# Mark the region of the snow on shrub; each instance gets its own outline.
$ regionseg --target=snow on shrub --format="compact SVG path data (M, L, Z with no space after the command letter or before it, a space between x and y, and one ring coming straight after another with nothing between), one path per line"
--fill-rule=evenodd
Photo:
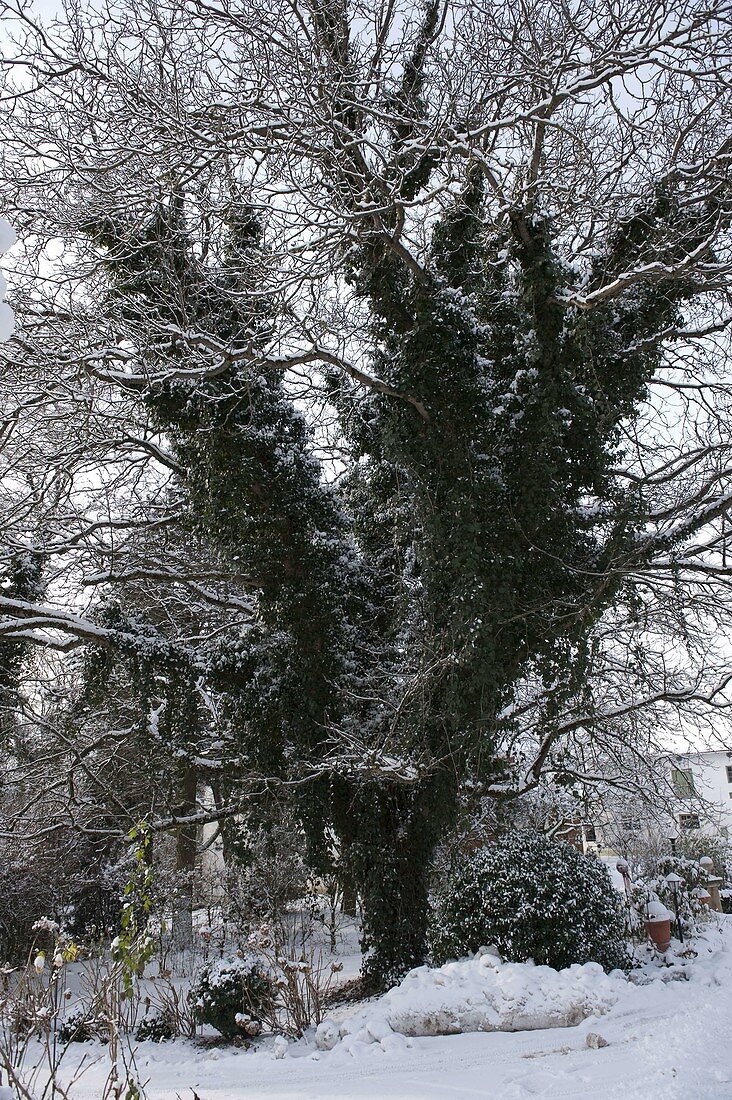
M431 941L433 961L438 963L472 954L485 944L494 944L505 958L517 963L529 959L561 970L574 963L597 962L607 970L627 965L623 903L599 860L582 854L570 845L538 835L511 836L481 850L455 854L451 867L434 888Z
M432 1036L472 1032L517 1031L574 1026L589 1017L603 1015L622 997L633 995L623 974L605 974L598 963L576 964L562 971L529 963L507 963L487 950L472 958L449 963L435 970L425 966L411 971L397 987L340 1024L328 1019L317 1028L315 1042L320 1050L340 1049L354 1055L365 1045L379 1044L384 1050L397 1050L406 1043L404 1037Z
M79 1007L68 1013L58 1027L57 1036L62 1043L84 1043L96 1040L107 1042L109 1038L109 1022L102 1014L98 1014L89 1009Z
M188 994L194 1017L197 1023L210 1025L228 1039L243 1034L241 1021L259 1020L272 1004L275 991L273 982L255 956L249 955L242 958L217 959L203 966L198 972Z
M138 1042L150 1041L151 1042L160 1043L175 1039L179 1033L177 1022L173 1013L169 1011L164 1010L147 1014L138 1025L134 1036Z
M710 872L699 861L676 855L667 855L658 860L656 874L652 877L642 879L635 885L633 897L641 921L647 918L649 907L659 902L669 911L670 918L674 921L677 902L683 929L687 934L696 934L709 916L709 908L700 900L699 893L706 890ZM665 877L672 873L683 879L675 894Z

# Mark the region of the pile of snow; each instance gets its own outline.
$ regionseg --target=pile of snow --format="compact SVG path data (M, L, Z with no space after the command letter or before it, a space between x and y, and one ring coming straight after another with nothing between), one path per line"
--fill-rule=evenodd
M14 330L14 316L10 307L3 301L6 290L6 283L4 277L0 271L0 342L9 339ZM9 250L16 241L16 236L11 226L4 218L0 218L0 255Z
M531 963L505 963L491 949L483 949L473 958L452 962L435 969L424 966L411 971L400 984L381 998L339 1024L331 1020L324 1020L316 1031L315 1042L319 1050L331 1050L338 1047L355 1054L362 1045L378 1044L387 1051L404 1043L403 1037L433 1036L472 1032L509 1032L574 1026L591 1016L599 1016L607 1012L630 989L626 977L619 970L607 975L597 963L576 964L562 971Z

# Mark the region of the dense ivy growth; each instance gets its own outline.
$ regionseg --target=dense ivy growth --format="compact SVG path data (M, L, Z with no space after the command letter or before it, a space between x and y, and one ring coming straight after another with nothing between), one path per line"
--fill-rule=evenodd
M644 504L632 489L620 488L610 472L619 459L620 424L642 402L661 353L652 335L678 320L679 304L693 289L686 282L641 284L619 302L585 311L564 304L574 275L557 259L550 220L519 210L500 232L486 224L482 179L476 170L469 170L464 190L434 229L430 262L418 278L401 268L388 248L375 238L352 257L355 283L373 307L374 370L396 389L417 399L428 415L420 419L411 404L375 395L368 400L368 423L349 433L360 468L349 499L362 543L390 574L391 589L408 595L390 604L399 621L391 628L410 657L411 685L401 700L395 740L408 751L428 754L439 772L407 793L383 788L365 805L353 851L379 886L371 911L387 915L394 934L390 960L376 960L394 975L421 955L425 927L420 911L434 840L451 821L461 778L480 783L505 778L499 747L506 708L521 677L533 673L550 689L544 720L549 730L565 699L582 695L589 660L591 627L617 596L621 573L607 569L614 556L636 551ZM589 278L590 288L644 257L662 221L679 218L678 208L666 194L658 194L617 232ZM699 227L686 226L685 246L692 247ZM382 947L390 935L384 926L375 936ZM394 919L409 907L411 918Z
M550 219L518 209L498 227L487 218L481 173L471 165L463 188L434 227L429 255L419 273L404 265L379 232L367 232L346 257L347 275L370 307L374 371L409 402L374 391L365 396L341 379L328 378L352 463L337 487L326 483L307 424L289 392L285 365L264 355L278 318L261 281L268 260L261 223L244 204L233 203L213 259L203 260L193 244L183 196L175 190L142 221L122 225L103 220L88 229L107 257L113 306L147 335L138 350L153 379L144 397L155 423L171 442L187 507L187 523L238 569L256 603L252 624L239 638L205 654L205 677L221 693L239 765L298 779L298 800L314 866L326 865L329 835L336 834L343 867L364 898L367 970L378 983L392 980L425 957L429 866L435 845L454 816L459 784L504 781L510 770L500 751L506 709L521 678L532 674L549 688L543 721L549 730L566 699L582 694L593 624L617 596L620 573L608 567L617 556L636 549L644 502L613 479L622 423L642 400L661 353L655 335L678 319L679 303L694 289L684 281L636 283L625 296L587 312L566 302L575 277L560 261ZM679 249L690 249L704 227L685 222L673 197L659 191L621 227L586 278L590 290L653 250L659 226L675 221ZM214 368L188 377L190 335L219 348ZM364 744L365 759L330 765L334 729ZM406 170L404 185L417 188L428 166L419 163ZM402 91L418 111L419 81L413 73ZM386 746L393 768L373 763Z
M42 580L44 560L42 555L29 551L12 556L3 569L0 578L0 590L5 597L30 603L41 601L43 594ZM0 643L0 735L5 742L12 734L14 710L27 644L21 641L3 639Z

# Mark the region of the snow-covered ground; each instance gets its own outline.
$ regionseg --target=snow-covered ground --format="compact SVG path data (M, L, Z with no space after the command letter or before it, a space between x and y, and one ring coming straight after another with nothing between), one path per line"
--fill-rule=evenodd
M189 1042L138 1045L137 1064L151 1100L324 1100L347 1100L367 1097L382 1100L443 1100L474 1097L484 1100L682 1100L732 1100L732 1065L728 1045L732 1031L732 920L710 927L706 937L696 944L700 956L688 966L689 980L662 980L679 975L680 968L658 969L649 984L636 986L601 977L603 1009L618 994L614 1004L601 1016L590 1016L577 1026L510 1033L500 1032L449 1035L352 1044L339 1041L332 1051L292 1046L284 1058L276 1058L270 1048L248 1051L231 1047L208 1048ZM72 1100L99 1100L104 1072L101 1064L93 1067L73 1086ZM361 1020L383 1018L384 1002L360 1007L356 1014ZM67 1071L95 1048L81 1045L74 1049ZM600 1034L608 1045L597 1049L586 1045L588 1033Z

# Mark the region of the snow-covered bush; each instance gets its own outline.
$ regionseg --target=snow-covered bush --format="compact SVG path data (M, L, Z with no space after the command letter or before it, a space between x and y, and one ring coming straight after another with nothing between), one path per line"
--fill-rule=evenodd
M431 944L433 958L437 963L471 954L484 945L495 945L506 959L516 962L531 959L560 970L574 963L598 962L607 970L626 965L625 925L622 905L604 866L593 857L583 855L570 845L539 835L516 835L478 851L456 853L449 869L434 886Z
M686 858L681 855L667 855L658 860L655 874L642 879L637 883L634 892L634 901L642 919L650 902L660 901L675 918L677 905L683 930L688 934L694 934L702 922L708 917L709 909L698 897L699 892L705 891L709 875L707 869L696 860ZM679 876L683 881L679 883L675 894L665 877L672 873Z
M721 837L707 835L697 831L693 831L681 836L677 842L680 855L689 860L697 862L704 857L712 858L713 874L722 878L724 885L732 880L732 846Z
M108 1021L83 1008L76 1008L66 1015L59 1027L57 1032L59 1040L64 1043L76 1042L81 1043L98 1040L107 1042L109 1029Z
M255 956L250 955L242 958L218 959L204 965L198 972L190 989L189 1000L196 1023L211 1025L227 1039L242 1034L240 1019L258 1020L265 1014L273 1002L275 993L274 983Z
M140 1042L149 1041L158 1043L174 1039L178 1036L179 1032L176 1019L171 1012L164 1010L150 1013L144 1017L137 1027L135 1034L136 1040Z

